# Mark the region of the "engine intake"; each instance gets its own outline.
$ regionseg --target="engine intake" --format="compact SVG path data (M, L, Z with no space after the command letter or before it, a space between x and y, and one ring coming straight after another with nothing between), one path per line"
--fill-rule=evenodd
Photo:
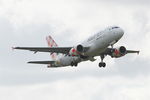
M119 49L119 50L121 54L125 54L126 52L126 48L123 46L122 45Z
M79 52L83 52L83 46L82 45L78 45L77 48L78 53Z
M82 54L84 51L84 47L81 45L77 45L77 46L72 48L69 53L69 55L73 56L77 56L82 55Z

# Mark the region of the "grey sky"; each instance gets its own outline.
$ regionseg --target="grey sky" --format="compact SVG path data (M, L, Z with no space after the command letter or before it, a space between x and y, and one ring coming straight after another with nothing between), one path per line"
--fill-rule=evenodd
M54 1L48 0L0 0L0 43L1 47L0 66L0 95L1 93L0 99L4 100L17 99L25 100L28 99L35 99L39 100L48 99L53 99L57 100L64 99L68 100L73 99L84 99L89 100L93 99L114 100L113 96L117 100L123 99L134 100L142 100L140 99L148 100L149 96L148 92L150 80L149 67L150 53L149 51L150 47L149 43L150 33L150 25L149 0L118 0L114 1L98 0L59 0ZM98 56L96 62L86 62L82 63L76 68L66 67L68 68L52 69L47 69L45 65L29 65L25 63L31 60L49 60L49 53L38 53L34 56L33 52L25 51L12 51L11 46L47 46L45 39L46 35L52 35L52 36L60 46L70 46L81 42L89 36L106 27L113 25L117 25L121 27L125 30L125 34L123 37L115 46L125 45L129 49L140 49L140 55L130 55L117 59L111 59L110 57L106 57L105 62L107 63L107 67L103 69L98 68L98 64L100 60Z

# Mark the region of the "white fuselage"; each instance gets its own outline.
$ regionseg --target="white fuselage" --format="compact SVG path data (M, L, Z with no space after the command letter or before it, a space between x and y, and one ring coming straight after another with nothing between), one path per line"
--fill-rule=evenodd
M84 46L82 47L90 47L84 54L84 56L88 56L90 58L96 56L98 56L105 51L108 47L109 46L114 44L122 37L124 33L122 29L118 27L111 27L107 28L105 30L101 31L94 35L90 37L85 41L82 43L80 44ZM82 62L80 61L90 60L88 59L83 59L77 56L63 56L57 60L55 66L59 67L62 66L67 66L71 65L72 62L77 63Z

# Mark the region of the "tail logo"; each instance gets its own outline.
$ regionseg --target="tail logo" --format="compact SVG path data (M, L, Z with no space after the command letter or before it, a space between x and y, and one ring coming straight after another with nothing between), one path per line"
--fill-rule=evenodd
M47 36L46 39L47 43L49 47L57 47L58 46L51 36ZM55 53L51 53L50 55L53 60L56 60L57 54Z

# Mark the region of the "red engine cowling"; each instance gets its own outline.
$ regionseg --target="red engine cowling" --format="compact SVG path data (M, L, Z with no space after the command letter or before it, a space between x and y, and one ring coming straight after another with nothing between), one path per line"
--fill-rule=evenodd
M121 47L114 48L112 51L111 57L119 58L120 57L124 56L126 53L126 48L123 46L119 46Z
M84 50L83 46L81 45L77 45L77 46L72 48L69 53L70 56L75 56L82 55L82 54Z

